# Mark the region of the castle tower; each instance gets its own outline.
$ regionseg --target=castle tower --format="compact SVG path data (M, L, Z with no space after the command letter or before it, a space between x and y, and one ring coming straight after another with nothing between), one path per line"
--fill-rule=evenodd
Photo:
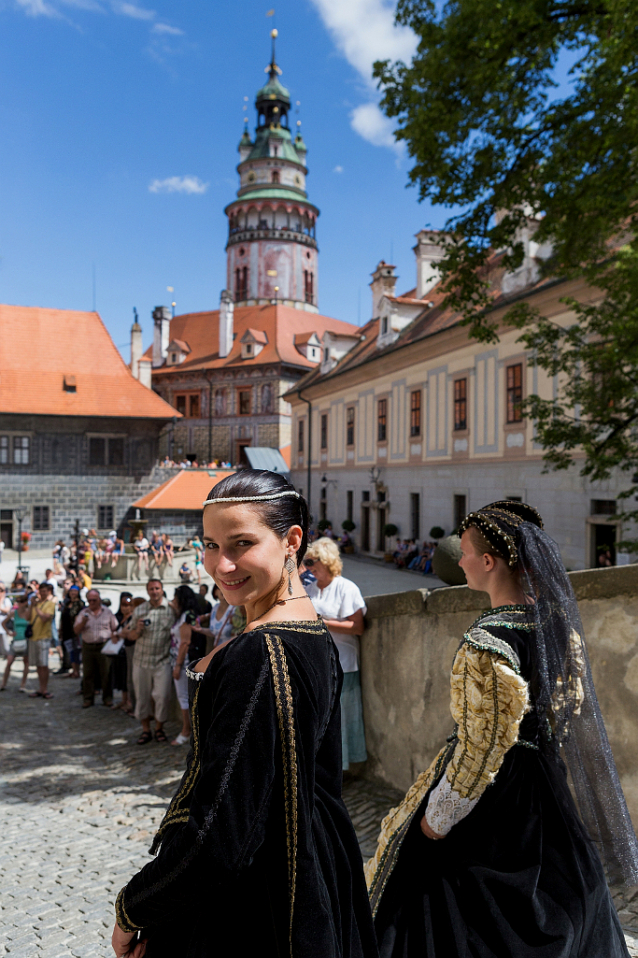
M256 94L257 125L253 142L246 127L239 145L240 162L237 168L240 176L240 186L236 199L224 209L230 222L227 246L227 286L238 306L276 302L317 313L318 252L315 231L319 210L308 201L305 190L306 166L306 147L298 129L293 141L288 118L291 104L289 91L279 82L280 69L275 61L275 39L278 31L272 30L272 61L266 69L269 81Z

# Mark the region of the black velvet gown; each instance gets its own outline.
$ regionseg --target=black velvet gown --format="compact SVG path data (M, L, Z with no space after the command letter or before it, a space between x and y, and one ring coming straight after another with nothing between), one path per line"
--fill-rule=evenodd
M341 797L341 739L339 700L342 676L335 645L321 620L264 625L236 638L214 656L205 673L190 673L193 738L186 771L152 845L157 854L121 891L115 907L119 926L147 938L147 958L252 958L258 956L309 958L376 958L377 950L356 835Z
M495 775L466 816L457 821L440 841L426 838L419 827L431 794L441 781L455 753L459 760L460 727L433 765L385 821L377 854L366 867L381 958L628 958L628 952L604 876L600 856L585 832L567 785L565 767L556 749L542 745L534 712L527 710ZM480 633L470 630L454 661L467 698L458 702L461 726L470 710L489 709L504 689L496 684L482 690L489 703L478 706L480 680L470 694L471 674L456 665L468 639L477 646L473 653L482 656L484 675L498 662L505 680L524 679L528 710L533 697L531 689L530 632L523 613L510 607L478 624ZM494 710L503 718L509 709L501 704ZM489 714L483 726L491 743Z

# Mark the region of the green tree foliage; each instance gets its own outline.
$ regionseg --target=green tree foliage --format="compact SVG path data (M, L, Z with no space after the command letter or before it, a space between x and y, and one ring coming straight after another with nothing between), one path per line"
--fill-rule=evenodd
M483 341L497 340L497 330L488 308L492 293L487 259L496 250L505 250L502 266L511 271L523 264L522 228L536 224L535 242L551 244L552 253L544 265L545 272L557 277L583 276L601 295L588 305L571 301L575 322L566 330L521 303L505 317L523 330L522 339L540 366L559 379L557 396L549 401L533 395L526 403L550 468L568 468L577 450L585 454L583 474L602 480L617 466L634 476L638 469L638 196L638 4L633 0L455 0L443 4L425 0L398 0L397 21L413 28L420 41L412 63L376 63L375 72L383 92L382 107L398 123L397 138L404 141L413 163L409 176L423 199L460 210L446 223L447 243L443 267L449 304L459 310L472 335ZM568 92L556 95L556 69L568 58L572 64ZM632 486L625 494L632 498L638 490Z

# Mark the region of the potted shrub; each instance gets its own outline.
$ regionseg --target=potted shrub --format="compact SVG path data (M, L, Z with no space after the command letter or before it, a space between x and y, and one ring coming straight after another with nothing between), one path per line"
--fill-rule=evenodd
M318 521L317 528L320 534L323 535L326 529L331 526L331 521L324 519Z
M386 562L393 562L393 556L391 552L388 552L388 545L387 541L388 539L397 535L399 530L395 524L391 523L386 523L383 528L383 532L386 542L386 550L384 558Z
M356 527L355 523L351 520L347 519L342 522L341 526L344 532L348 534L349 539L346 545L343 546L343 550L346 554L350 554L354 553L354 544L350 536L350 535Z
M21 551L24 552L28 551L29 547L29 543L31 538L31 533L24 531L21 534Z
M438 526L431 527L431 529L429 534L431 538L437 541L445 537L445 532L443 528Z

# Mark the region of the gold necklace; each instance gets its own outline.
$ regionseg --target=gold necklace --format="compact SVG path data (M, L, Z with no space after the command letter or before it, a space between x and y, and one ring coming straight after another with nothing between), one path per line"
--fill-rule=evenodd
M274 604L270 607L263 613L256 617L253 621L256 621L264 616L274 609L277 605L285 603L289 601L293 601L299 599L309 598L306 594L299 596L295 596L287 598L283 598L276 600Z

